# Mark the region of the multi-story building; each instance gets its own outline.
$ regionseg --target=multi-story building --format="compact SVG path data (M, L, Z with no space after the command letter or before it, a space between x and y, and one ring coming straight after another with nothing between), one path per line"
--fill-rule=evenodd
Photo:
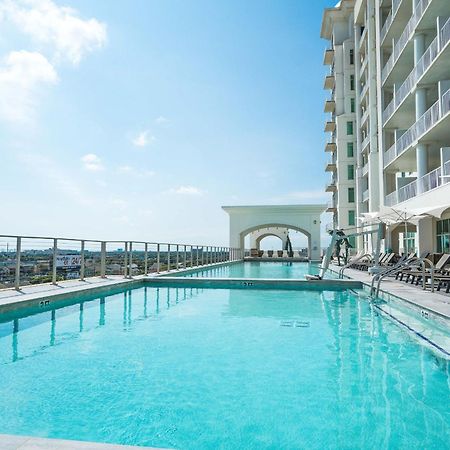
M323 31L339 25L344 9L353 17L353 26L356 91L356 212L357 218L368 217L364 213L379 213L391 207L407 220L407 224L393 224L388 227L385 245L397 252L417 251L450 252L450 0L357 0L352 2L343 0L334 8L325 10L321 36L330 39ZM358 246L370 251L370 242L358 238ZM335 188L338 193L346 184L341 185L339 177ZM345 229L345 223L338 221L335 225ZM344 151L337 142L336 153ZM333 58L329 57L327 62L333 64Z
M347 228L356 224L356 96L355 59L355 46L353 16L353 10L354 0L343 0L338 6L325 10L322 26L321 36L330 42L329 47L325 52L324 63L330 66L330 70L325 79L324 88L330 91L330 97L325 102L325 111L329 116L325 124L325 132L330 134L324 150L330 153L330 159L326 166L326 170L332 173L331 179L326 188L326 192L332 192L332 199L328 207L328 212L333 212L334 218L334 226L340 228Z

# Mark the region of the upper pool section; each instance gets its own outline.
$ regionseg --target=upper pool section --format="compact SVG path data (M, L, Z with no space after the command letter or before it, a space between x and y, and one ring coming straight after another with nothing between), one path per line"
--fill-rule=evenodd
M243 262L224 265L180 273L178 274L171 272L170 276L195 277L228 278L246 278L250 279L261 278L288 279L305 279L305 274L318 275L320 269L318 264L302 262L289 262L276 261L272 262ZM330 273L327 278L333 278Z

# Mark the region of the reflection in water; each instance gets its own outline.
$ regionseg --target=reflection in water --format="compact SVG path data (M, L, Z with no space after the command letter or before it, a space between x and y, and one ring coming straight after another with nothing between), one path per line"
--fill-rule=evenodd
M160 314L160 302L161 290L166 290L166 310L180 303L180 288L152 288L144 287L144 292L142 306L142 316L132 319L133 305L132 290L125 291L123 294L123 305L122 322L123 330L129 331L135 321L150 318ZM85 303L91 306L95 306L97 299L99 307L98 326L102 327L106 325L106 313L108 305L108 297L104 296L87 301L80 302L78 308L78 333L71 333L69 338L63 329L59 332L65 335L64 340L76 338L82 333L86 331L84 324L86 319L85 314L96 308L85 308ZM58 339L56 328L58 317L61 319L73 313L74 306L72 305L50 310L50 314L46 311L34 315L36 319L31 325L27 324L26 329L50 321L49 346L55 346ZM30 316L24 315L11 320L12 338L12 362L16 362L19 358L24 359L27 355L19 355L20 323L21 319L29 319ZM203 291L203 289L195 289L195 295L193 289L188 290L183 288L182 302L197 295ZM36 350L29 350L29 357L48 347L36 342ZM154 313L149 312L150 293L154 293ZM171 303L171 294L175 289L175 303ZM117 294L110 296L117 297Z

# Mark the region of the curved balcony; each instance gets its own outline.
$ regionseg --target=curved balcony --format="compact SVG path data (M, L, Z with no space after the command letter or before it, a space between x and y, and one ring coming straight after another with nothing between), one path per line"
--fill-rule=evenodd
M327 132L334 132L336 129L336 122L334 120L330 120L325 123L325 126L324 131Z
M325 152L330 152L334 153L337 149L337 146L335 142L327 142L325 146Z
M335 101L331 99L332 100L327 100L325 101L324 112L327 113L332 113L335 111L335 107L336 105Z

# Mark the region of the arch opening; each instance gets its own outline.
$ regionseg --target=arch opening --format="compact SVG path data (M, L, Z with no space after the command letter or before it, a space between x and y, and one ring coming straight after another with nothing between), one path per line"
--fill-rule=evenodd
M286 224L265 224L252 227L240 232L241 246L250 249L252 256L261 256L262 251L283 251L288 252L289 257L310 258L311 254L311 236L309 232L299 227ZM288 254L284 253L285 257Z

